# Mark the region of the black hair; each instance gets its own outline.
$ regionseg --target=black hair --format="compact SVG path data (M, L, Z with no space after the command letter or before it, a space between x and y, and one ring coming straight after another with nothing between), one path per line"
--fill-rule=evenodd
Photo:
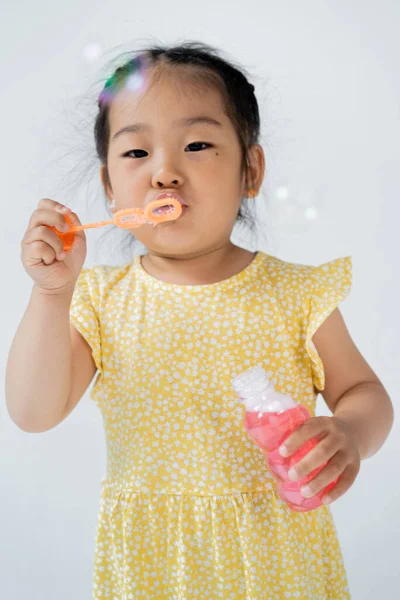
M223 97L225 110L232 122L238 137L242 153L242 171L245 175L245 181L247 189L254 188L249 176L249 149L251 145L259 143L260 135L260 119L258 103L255 94L255 88L249 81L244 69L223 58L220 51L206 44L198 42L185 42L179 45L167 46L156 45L128 53L129 57L108 79L98 100L98 113L95 120L94 131L94 138L97 156L101 163L105 168L105 180L110 184L107 163L110 130L109 117L109 102L101 101L106 91L111 92L113 87L120 86L141 58L146 56L146 63L151 68L166 65L188 65L192 68L194 81L202 85L210 83L219 89ZM236 222L248 225L249 229L254 232L256 223L249 207L249 202L243 198L237 217ZM129 232L129 238L134 245L137 239Z

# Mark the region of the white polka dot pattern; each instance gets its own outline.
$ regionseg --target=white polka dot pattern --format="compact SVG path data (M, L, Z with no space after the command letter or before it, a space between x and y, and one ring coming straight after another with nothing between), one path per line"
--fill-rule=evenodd
M293 513L278 497L262 452L249 438L244 427L244 406L236 399L231 382L237 374L257 364L265 368L278 391L291 394L295 400L306 405L314 416L317 391L324 387L324 368L311 339L323 321L349 293L351 282L351 257L341 258L318 267L289 263L260 251L242 272L214 284L188 286L166 283L151 276L142 268L140 255L123 267L99 266L80 272L71 307L71 321L91 345L98 372L91 394L102 414L107 443L107 469L103 479L97 530L93 598L186 600L193 599L255 600L291 598L322 600L344 600L350 598L339 542L330 510L325 506L308 513Z

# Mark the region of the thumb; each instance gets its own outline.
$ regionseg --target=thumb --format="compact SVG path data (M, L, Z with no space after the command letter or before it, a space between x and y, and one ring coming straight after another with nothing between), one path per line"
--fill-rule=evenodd
M86 246L86 237L85 232L82 230L75 232L67 233L63 236L64 248L65 251L72 250L72 248L75 250ZM63 215L68 224L72 227L80 226L82 224L79 218L76 213L71 211Z

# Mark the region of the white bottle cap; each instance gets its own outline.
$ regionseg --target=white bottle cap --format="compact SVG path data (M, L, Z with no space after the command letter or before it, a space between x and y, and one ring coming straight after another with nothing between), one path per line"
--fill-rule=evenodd
M260 366L255 366L243 372L234 378L233 383L234 388L241 401L243 401L248 411L267 412L278 412L293 408L296 404L290 395L281 394L275 391L273 385L268 379L265 370Z

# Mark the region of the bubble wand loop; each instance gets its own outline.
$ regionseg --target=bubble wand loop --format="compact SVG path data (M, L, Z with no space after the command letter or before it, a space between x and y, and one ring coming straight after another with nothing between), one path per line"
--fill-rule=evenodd
M115 213L113 219L87 224L77 226L73 226L68 215L64 215L67 222L70 226L69 232L60 232L54 227L49 227L63 240L64 251L68 251L72 247L74 239L74 232L80 231L91 228L98 228L107 225L113 224L122 229L130 229L138 227L144 224L150 224L155 226L159 223L174 220L178 218L182 212L182 206L179 201L172 197L167 199L156 200L148 204L143 211L141 208L135 207L120 210ZM168 209L158 213L154 212L165 207Z

